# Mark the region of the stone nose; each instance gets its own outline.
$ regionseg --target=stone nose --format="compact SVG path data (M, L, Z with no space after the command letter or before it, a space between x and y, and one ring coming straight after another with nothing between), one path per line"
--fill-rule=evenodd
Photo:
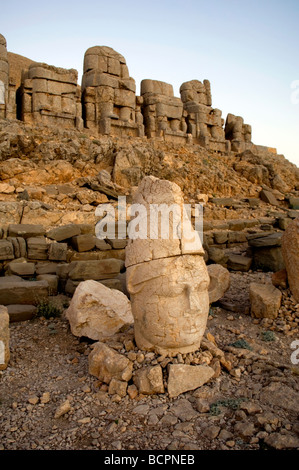
M199 308L199 298L197 289L194 286L188 285L186 291L187 289L188 306L190 310L194 310Z

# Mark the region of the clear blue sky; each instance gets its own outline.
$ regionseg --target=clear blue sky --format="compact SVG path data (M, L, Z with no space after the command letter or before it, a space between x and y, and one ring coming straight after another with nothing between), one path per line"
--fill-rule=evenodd
M184 81L209 79L211 83L213 107L221 109L225 119L228 112L244 117L244 122L252 125L254 143L274 147L289 160L299 165L299 0L152 0L148 2L132 0L81 0L44 2L34 0L1 2L0 17L0 32L7 38L8 50L38 61L61 67L77 69L81 80L84 54L87 48L96 45L110 46L122 54L126 59L130 74L135 79L138 95L141 80L147 78L164 81L173 84L175 96L179 96L179 87Z

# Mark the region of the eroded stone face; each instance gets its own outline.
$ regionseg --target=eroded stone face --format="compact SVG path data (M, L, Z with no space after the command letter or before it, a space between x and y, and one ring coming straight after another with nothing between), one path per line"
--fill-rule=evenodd
M286 230L283 235L282 240L282 252L285 265L287 273L288 281L292 294L297 302L299 302L299 217L289 224Z
M208 288L210 280L203 257L204 251L202 247L199 234L193 227L191 223L187 224L187 217L181 211L181 218L174 220L172 215L166 209L166 220L169 216L170 232L177 232L182 221L183 223L180 238L174 238L169 234L169 238L164 238L160 230L154 230L155 236L151 237L152 220L148 217L154 204L166 208L174 204L180 209L184 204L183 195L179 186L167 180L161 180L152 176L148 176L143 179L133 197L133 204L141 204L145 211L139 223L146 221L145 239L130 239L126 249L126 262L127 272L126 276L127 288L130 294L134 321L135 341L140 349L153 350L160 354L174 355L178 353L185 353L194 351L199 348L201 339L205 331L209 307L209 301ZM194 237L196 243L192 244L186 242ZM164 220L165 224L169 221Z
M154 350L160 354L167 353L177 354L179 352L184 353L195 351L199 346L206 327L209 307L209 299L208 292L209 278L204 260L200 255L184 255L155 260L129 267L127 271L127 286L131 296L132 309L134 320L135 339L139 349Z

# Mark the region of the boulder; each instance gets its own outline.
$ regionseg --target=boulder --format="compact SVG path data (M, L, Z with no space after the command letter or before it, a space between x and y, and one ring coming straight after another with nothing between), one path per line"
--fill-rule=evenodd
M228 289L230 285L230 273L226 268L221 265L216 264L212 264L207 266L208 272L210 278L210 282L208 291L209 295L209 300L210 304L215 302L219 300L224 294Z
M299 301L299 216L297 219L293 220L288 226L282 237L282 254L284 261L288 279L289 286L293 296L298 303Z
M89 373L97 377L101 381L109 384L113 378L121 381L128 382L132 376L133 366L133 362L132 362L124 356L103 343L96 342L89 356Z
M210 380L213 376L215 372L214 369L208 366L200 365L192 366L194 365L178 364L172 364L168 366L168 383L167 385L169 397L175 397L187 391L193 390L201 386Z
M251 283L249 291L251 307L251 316L257 318L276 318L281 304L281 300L282 296L281 291L271 284Z
M10 341L9 320L9 315L6 307L0 304L0 370L6 369L10 358L9 341Z
M133 319L130 302L126 296L118 290L111 289L98 282L92 280L88 280L80 283L76 289L70 304L66 312L66 316L70 323L72 333L77 336L85 336L94 340L100 340L106 337L113 335L125 326L133 323Z

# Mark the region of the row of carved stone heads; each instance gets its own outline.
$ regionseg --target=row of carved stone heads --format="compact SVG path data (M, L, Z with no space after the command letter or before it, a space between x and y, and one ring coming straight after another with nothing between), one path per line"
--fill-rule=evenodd
M174 96L172 85L161 81L145 79L141 83L140 96L136 95L136 81L131 77L124 57L110 47L102 46L91 47L85 53L81 88L77 83L79 74L76 70L59 68L42 63L31 63L27 69L22 71L21 86L16 90L10 76L5 38L0 34L0 118L19 118L28 123L39 123L67 128L90 129L94 134L139 137L162 137L167 140L185 143L192 141L217 151L243 150L251 145L251 126L244 124L243 118L229 114L225 123L220 110L212 107L211 89L209 81L192 80L182 84L180 88L180 98Z

